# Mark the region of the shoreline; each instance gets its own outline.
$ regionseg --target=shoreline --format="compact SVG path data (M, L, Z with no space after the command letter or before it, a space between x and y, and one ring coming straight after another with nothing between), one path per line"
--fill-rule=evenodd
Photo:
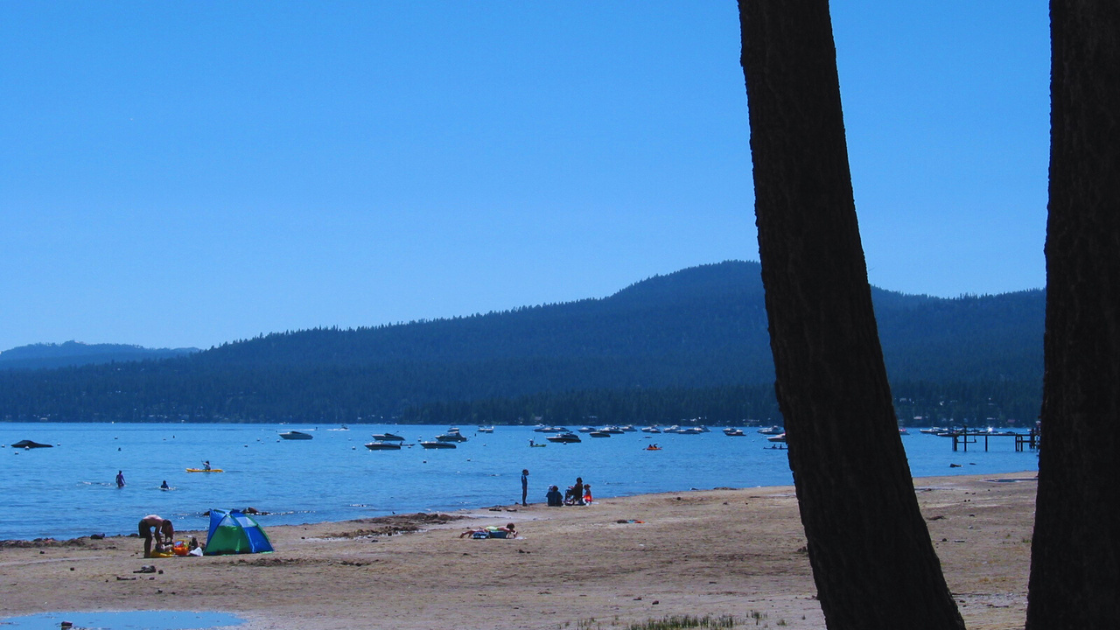
M587 507L550 508L541 504L266 527L276 549L274 554L143 559L140 538L123 536L0 546L0 580L7 594L0 606L0 618L59 611L193 610L227 612L247 620L241 630L266 630L295 627L316 630L367 627L373 617L392 628L442 628L452 619L464 627L506 630L598 623L638 623L671 615L750 617L763 614L769 624L795 628L823 628L792 486L699 490L602 499ZM1036 471L993 475L914 478L917 496L954 597L970 630L1022 627L1025 615ZM501 525L514 521L520 536L507 540L458 538L469 527ZM134 573L146 564L162 572L151 575ZM183 532L176 537L204 536L205 532Z

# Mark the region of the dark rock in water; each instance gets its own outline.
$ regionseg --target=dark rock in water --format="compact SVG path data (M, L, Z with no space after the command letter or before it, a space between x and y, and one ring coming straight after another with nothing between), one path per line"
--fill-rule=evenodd
M35 442L31 440L22 440L11 445L14 448L50 448L54 445L39 443Z

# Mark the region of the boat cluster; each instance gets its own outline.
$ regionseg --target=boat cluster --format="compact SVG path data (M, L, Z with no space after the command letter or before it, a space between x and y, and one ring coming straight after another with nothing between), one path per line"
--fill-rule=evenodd
M457 448L457 444L468 441L467 437L462 434L458 427L450 427L446 432L438 435L433 440L421 440L417 442L424 449L452 449ZM404 444L404 437L391 433L373 434L374 441L365 445L368 450L400 450L404 446L414 446L410 444ZM484 433L493 433L493 427L479 427L478 431Z

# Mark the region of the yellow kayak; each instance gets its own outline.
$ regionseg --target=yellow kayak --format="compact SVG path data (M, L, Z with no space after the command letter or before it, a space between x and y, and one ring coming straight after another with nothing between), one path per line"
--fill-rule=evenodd
M221 469L217 469L213 468L209 469L199 468L188 468L185 470L189 473L193 472L214 473L220 473L224 471Z

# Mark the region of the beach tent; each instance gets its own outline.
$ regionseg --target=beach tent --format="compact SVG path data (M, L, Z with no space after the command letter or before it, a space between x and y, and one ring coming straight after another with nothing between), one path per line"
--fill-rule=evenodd
M273 548L267 535L259 524L251 517L240 511L212 509L210 513L210 525L204 555L211 555L272 552Z

